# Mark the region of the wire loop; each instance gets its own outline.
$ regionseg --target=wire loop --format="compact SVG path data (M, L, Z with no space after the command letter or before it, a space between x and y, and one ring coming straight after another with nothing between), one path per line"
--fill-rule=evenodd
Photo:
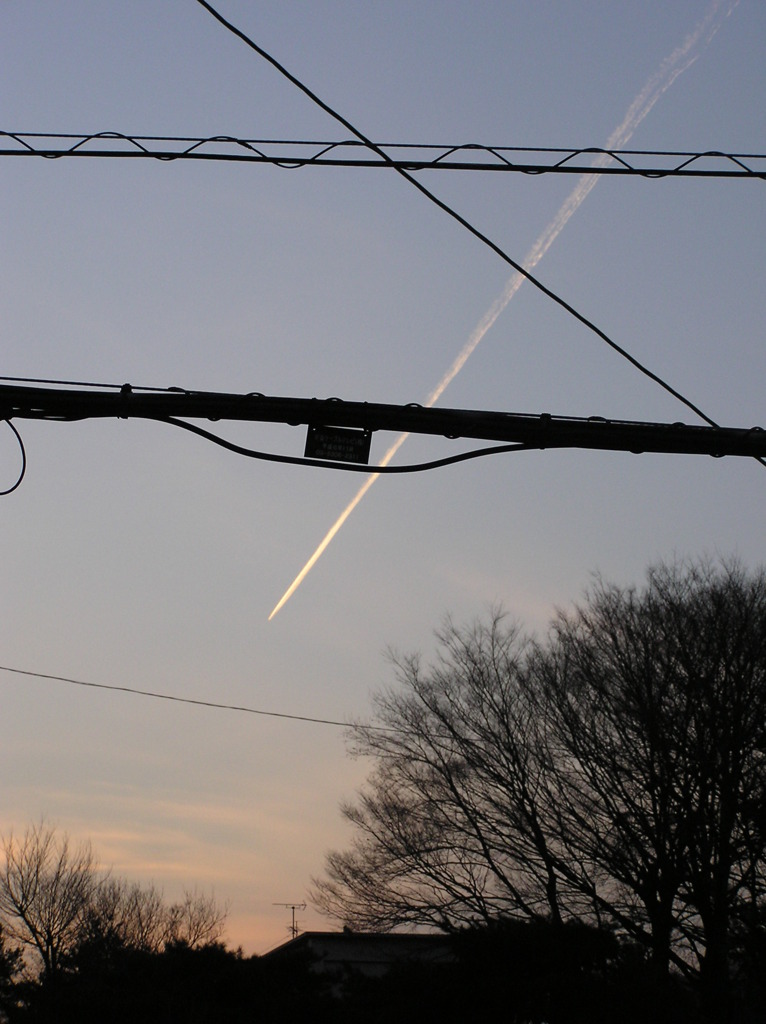
M21 469L18 477L15 483L10 487L0 491L0 496L4 496L9 494L16 490L20 485L25 475L27 463L25 448L21 436L19 432L10 419L4 420L15 435L19 445L21 456Z

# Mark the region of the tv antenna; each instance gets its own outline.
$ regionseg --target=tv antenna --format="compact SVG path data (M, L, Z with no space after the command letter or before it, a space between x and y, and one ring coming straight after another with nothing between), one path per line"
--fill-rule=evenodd
M305 910L307 905L305 901L299 904L278 902L271 905L284 907L291 910L291 924L289 928L291 938L294 939L298 936L298 927L296 921L296 910L301 911Z

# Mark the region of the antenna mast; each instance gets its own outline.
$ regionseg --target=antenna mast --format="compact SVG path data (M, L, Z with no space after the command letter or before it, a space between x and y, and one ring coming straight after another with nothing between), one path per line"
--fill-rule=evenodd
M274 902L272 905L284 907L291 910L291 924L289 929L292 940L296 938L298 934L298 927L296 921L296 910L300 911L305 910L307 905L306 905L305 901L299 904Z

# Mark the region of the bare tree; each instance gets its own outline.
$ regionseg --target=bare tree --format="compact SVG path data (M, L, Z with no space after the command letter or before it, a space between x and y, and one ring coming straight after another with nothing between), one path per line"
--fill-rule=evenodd
M724 993L728 975L728 947L733 915L745 889L757 900L765 895L759 885L764 862L763 802L766 791L766 576L748 576L737 564L664 565L650 571L645 590L617 588L598 581L582 607L558 618L540 666L552 712L548 715L568 769L554 774L561 812L557 825L577 854L600 867L609 880L609 900L622 919L648 920L654 963L661 968L695 959L711 995Z
M214 896L193 890L184 892L183 900L169 905L155 885L143 886L121 879L105 878L94 893L90 903L83 916L78 943L103 952L111 946L122 949L127 948L152 953L161 953L170 943L183 943L194 949L216 941L223 935L228 909L219 905Z
M45 976L51 979L59 969L63 955L69 950L77 935L84 914L99 883L95 858L89 842L73 848L66 834L60 835L42 822L28 828L20 840L10 834L3 842L4 862L0 870L0 910L8 935L38 955Z
M118 878L105 877L97 888L83 917L77 945L88 944L101 949L113 946L157 953L163 949L168 937L168 908L163 899L162 893L153 885L143 886Z
M220 906L212 894L208 895L202 892L186 890L182 901L167 908L166 921L166 942L182 943L192 948L199 948L215 942L220 939L223 933L229 908Z
M218 940L222 936L228 911L211 896L195 891L186 891L181 902L169 905L155 885L143 886L99 872L96 860L89 842L73 848L67 836L42 823L28 828L20 840L12 834L2 841L4 862L0 870L0 932L32 952L45 982L50 984L65 966L71 967L89 956L103 957L125 949L160 954L169 944L181 942L195 949Z
M329 854L327 879L316 882L313 898L320 908L356 927L376 928L410 924L430 924L448 928L475 920L507 915L560 919L566 901L556 867L557 850L543 827L542 812L548 795L540 723L535 716L535 700L526 671L527 642L497 611L490 620L461 630L448 621L439 634L441 659L425 672L418 657L392 657L400 686L377 695L375 726L354 728L352 753L376 758L376 765L357 802L343 807L344 816L355 826L356 836L350 851Z
M342 811L356 830L350 850L329 854L326 878L316 883L314 898L321 910L359 927L391 927L401 924L452 925L500 916L546 916L555 922L575 918L610 924L646 945L657 969L698 970L712 997L724 999L732 922L746 903L754 920L764 901L766 761L766 575L748 574L739 565L702 562L655 567L643 589L614 587L598 578L580 606L556 619L544 642L529 645L498 616L464 631L449 623L440 634L440 660L424 671L417 657L396 660L399 687L379 695L374 726L353 729L352 752L373 757L376 765L357 800Z

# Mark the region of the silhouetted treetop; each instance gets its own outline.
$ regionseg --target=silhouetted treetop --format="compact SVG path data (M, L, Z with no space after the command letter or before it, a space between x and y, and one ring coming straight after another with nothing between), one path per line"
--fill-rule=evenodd
M451 929L467 923L507 918L607 925L644 948L659 976L673 970L701 983L715 1012L723 1013L736 954L732 940L762 915L765 900L766 798L766 575L747 572L739 563L702 561L658 565L649 570L643 587L616 586L597 576L579 604L558 614L543 640L530 640L498 611L464 628L448 620L438 634L439 656L426 667L417 655L394 657L396 685L377 695L373 727L356 726L350 739L353 752L374 759L367 783L342 812L355 828L351 848L328 855L326 878L315 882L315 902L325 912L359 929L419 924Z

